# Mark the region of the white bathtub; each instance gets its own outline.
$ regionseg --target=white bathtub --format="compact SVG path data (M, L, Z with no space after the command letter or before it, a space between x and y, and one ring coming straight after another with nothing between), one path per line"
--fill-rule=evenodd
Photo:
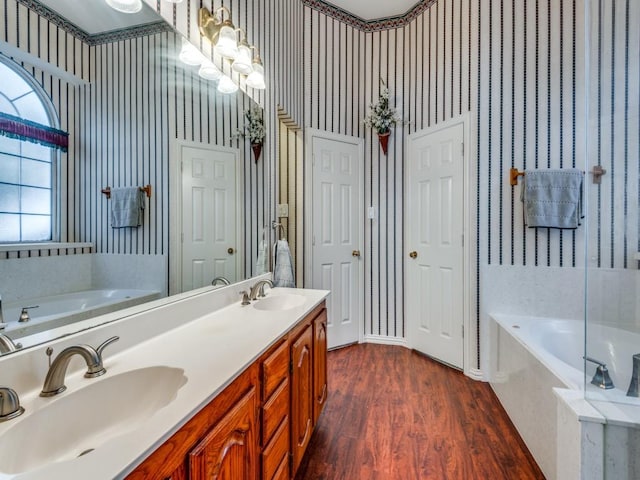
M577 478L600 478L595 476L583 476L585 466L592 462L596 469L607 463L607 472L618 472L620 479L638 478L633 462L639 447L629 439L640 431L640 399L626 396L632 370L632 355L640 352L640 336L631 332L598 325L589 325L587 354L607 364L615 389L603 390L590 383L596 368L592 363L587 364L586 389L584 369L584 322L575 320L564 320L512 315L491 314L491 339L490 380L492 388L547 478L552 479L576 478L572 475L568 477L565 471L582 472ZM588 405L570 415L576 423L568 423L566 415L559 417L561 397L582 399L584 390ZM571 461L569 451L577 451L589 444L600 456L584 450ZM623 449L611 445L629 445ZM606 456L602 456L607 446Z
M45 297L25 299L15 302L5 304L3 310L4 320L7 324L2 333L7 333L11 338L16 339L31 335L50 329L66 325L86 319L153 300L159 297L160 291L151 290L118 289L104 289L100 290L90 290ZM39 307L29 310L30 321L23 323L18 322L22 307L35 306Z
M492 315L497 323L508 332L570 389L582 390L584 383L584 322L577 320L567 320L507 315ZM588 399L612 401L640 406L640 399L626 396L632 374L632 356L640 352L640 334L601 325L589 325L587 335L588 339L587 352L589 356L606 364L611 378L616 389L604 390L590 383L596 369L596 364L587 362L586 369L587 384L586 395Z

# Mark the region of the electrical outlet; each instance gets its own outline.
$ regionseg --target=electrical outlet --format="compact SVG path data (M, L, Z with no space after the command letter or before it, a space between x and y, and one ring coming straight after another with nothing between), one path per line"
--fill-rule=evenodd
M289 215L289 209L288 204L278 204L277 207L277 215L279 218L288 217Z

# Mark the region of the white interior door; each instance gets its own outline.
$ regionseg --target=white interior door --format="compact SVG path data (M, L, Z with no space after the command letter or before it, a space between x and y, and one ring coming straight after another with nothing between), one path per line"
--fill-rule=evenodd
M359 139L341 141L315 135L312 139L313 170L312 201L312 288L326 289L332 291L327 301L328 315L327 336L329 349L359 341L359 336L362 312L363 238L363 205L361 181L361 159Z
M238 215L236 174L237 156L235 151L206 146L190 146L182 145L180 149L182 162L182 276L182 292L209 285L216 276L224 276L231 282L238 280L237 229Z
M405 225L407 250L406 265L406 276L407 340L411 347L432 357L459 368L463 367L464 288L463 284L464 182L464 125L460 123L425 135L412 136L409 140L409 156L406 174L407 204Z

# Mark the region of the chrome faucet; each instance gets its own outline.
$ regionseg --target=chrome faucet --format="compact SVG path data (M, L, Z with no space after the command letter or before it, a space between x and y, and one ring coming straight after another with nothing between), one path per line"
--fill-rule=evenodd
M606 365L602 362L593 358L585 356L584 359L590 362L597 364L598 366L595 373L591 383L596 386L603 389L613 389L614 385L609 375Z
M33 305L35 306L22 307L21 314L20 314L18 322L22 323L30 321L31 319L29 315L28 310L32 309L39 308L39 305Z
M249 300L256 300L260 297L265 297L264 289L264 285L268 285L270 288L274 288L274 285L272 281L268 279L264 279L258 281L251 287L249 295Z
M212 280L211 285L214 286L218 284L226 285L230 285L230 281L225 277L223 276L219 276L217 277L216 277Z
M632 356L633 366L631 381L627 392L627 396L634 397L639 397L640 395L639 391L640 377L640 353L639 353Z
M15 351L22 348L22 343L14 343L12 339L6 335L0 333L0 355L6 353Z
M103 365L101 354L105 347L118 340L119 336L114 336L105 341L96 349L88 345L78 345L70 346L61 351L53 361L46 376L40 396L47 397L56 395L66 390L65 382L65 378L68 365L72 357L77 354L83 357L88 367L87 371L83 376L87 378L92 378L100 376L107 372ZM48 349L47 353L49 356L52 352Z
M0 387L0 422L6 421L21 415L25 410L20 404L19 398L16 392L10 388L6 387Z

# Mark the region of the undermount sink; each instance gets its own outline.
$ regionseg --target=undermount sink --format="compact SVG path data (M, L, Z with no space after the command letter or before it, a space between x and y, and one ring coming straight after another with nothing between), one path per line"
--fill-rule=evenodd
M36 404L43 405L36 411L14 420L15 424L0 436L0 451L3 459L0 469L5 475L22 473L57 462L68 460L87 454L98 448L107 441L136 429L159 410L173 401L178 391L188 381L182 369L163 366L155 366L130 371L97 379L89 379L85 387L67 391L59 397L38 400Z
M292 309L302 305L306 300L304 296L296 294L291 294L288 293L284 294L278 294L270 295L257 301L252 304L255 309L268 311L280 311Z

